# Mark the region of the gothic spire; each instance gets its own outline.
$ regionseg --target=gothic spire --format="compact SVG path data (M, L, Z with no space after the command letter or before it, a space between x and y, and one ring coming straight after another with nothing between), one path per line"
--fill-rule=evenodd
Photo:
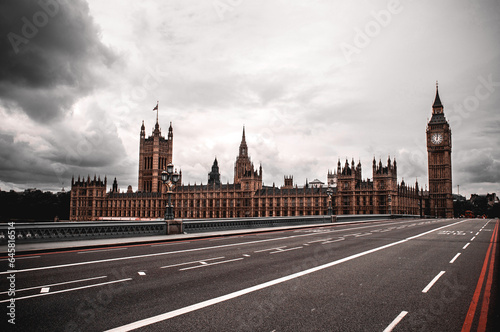
M436 80L436 94L434 104L433 103L433 108L442 108L443 106L440 99L438 89L438 83Z
M171 139L169 140L173 139L173 131L172 122L170 122L170 125L168 131L168 139Z
M246 145L245 132L245 128L243 125L243 129L242 140L240 144L239 151L239 155L242 156L247 156L248 150L247 143Z

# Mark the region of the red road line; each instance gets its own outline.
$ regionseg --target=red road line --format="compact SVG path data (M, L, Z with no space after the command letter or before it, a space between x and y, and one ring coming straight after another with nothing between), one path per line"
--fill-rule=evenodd
M461 331L464 332L469 332L471 328L476 309L481 291L488 264L488 262L493 243L493 240L496 234L497 226L495 226L495 229L492 235L490 242L485 258L479 279L472 299Z
M483 297L483 299L477 332L478 331L482 332L486 330L488 312L492 281L493 277L493 272L495 260L496 251L498 222L497 222L494 233L495 237L493 241L493 249L491 255L490 263L486 285Z

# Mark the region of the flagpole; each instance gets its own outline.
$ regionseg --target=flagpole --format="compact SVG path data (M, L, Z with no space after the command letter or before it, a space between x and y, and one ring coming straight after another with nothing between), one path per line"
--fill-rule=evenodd
M158 115L159 109L158 111L159 106L158 108L159 101L157 101L157 105L156 108L157 112L156 123L158 123Z

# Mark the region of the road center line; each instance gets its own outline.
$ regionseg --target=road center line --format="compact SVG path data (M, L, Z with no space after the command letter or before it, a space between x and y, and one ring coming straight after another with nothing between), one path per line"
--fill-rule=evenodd
M232 259L224 261L222 261L211 263L206 263L202 265L199 265L185 268L179 269L179 271L183 271L193 269L215 265L227 263L235 261L243 260L245 258L235 258L237 259Z
M267 252L265 251L278 250L286 247L288 246L280 246L282 247L277 247L265 249L256 251L254 251L254 253Z
M76 280L64 282L57 283L32 287L20 289L16 289L16 292L18 292L35 289L55 286L67 284L74 283L82 282L92 280L105 278L108 276L98 276L100 277L95 277L83 279ZM9 292L7 291L3 292L0 292L0 294L4 294Z
M191 312L223 302L272 286L294 279L346 262L369 254L407 242L411 239L414 239L432 232L464 222L465 220L437 228L436 229L422 233L412 237L394 242L356 254L334 261L286 276L231 293L201 302L178 309L134 322L108 330L106 332L121 332L133 330Z
M472 237L470 241L472 241L476 238L474 237L476 236Z
M422 293L427 293L430 289L438 280L445 272L446 271L441 271L422 291Z
M97 284L95 284L68 289L52 292L48 293L44 293L32 295L21 297L15 298L15 301L19 301L19 300L37 297L42 296L52 295L54 294L67 292L79 290L89 288L110 284L127 281L132 280L132 278L125 278L127 279L123 279ZM10 299L6 299L8 300L4 300L0 301L0 303L9 302L12 300Z
M402 311L391 323L391 324L386 327L383 332L391 332L394 328L408 313L407 311Z
M191 264L204 262L218 259L222 259L226 257L223 256L221 257L217 257L213 258L203 259L195 261L181 263L165 266L159 267L162 268L167 268L180 266L184 265L188 265Z
M301 245L300 247L296 247L284 249L279 249L276 251L270 252L270 254L272 254L284 252L293 250L298 249L304 248Z
M457 253L449 263L452 263L450 264L454 263L454 262L461 254L462 253Z
M470 242L465 245L464 246L462 249L466 249L470 244Z

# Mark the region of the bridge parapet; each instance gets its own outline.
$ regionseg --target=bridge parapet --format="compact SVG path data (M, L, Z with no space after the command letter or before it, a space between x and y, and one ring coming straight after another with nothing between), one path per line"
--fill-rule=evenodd
M276 227L336 223L362 222L384 220L395 218L418 218L418 215L394 215L384 214L378 215L302 216L288 217L267 217L224 219L177 219L168 223L163 220L151 221L108 221L86 222L65 222L15 223L14 226L16 243L27 243L98 239L153 236L184 233L194 233L213 232L230 230L267 228ZM0 224L0 246L8 243L9 226L5 224Z
M80 240L131 237L161 235L165 235L167 231L167 226L164 221L144 222L137 221L131 222L104 222L63 222L19 223L15 223L13 228L15 236L16 243L47 242L57 241ZM0 244L6 244L8 240L8 224L0 224Z

